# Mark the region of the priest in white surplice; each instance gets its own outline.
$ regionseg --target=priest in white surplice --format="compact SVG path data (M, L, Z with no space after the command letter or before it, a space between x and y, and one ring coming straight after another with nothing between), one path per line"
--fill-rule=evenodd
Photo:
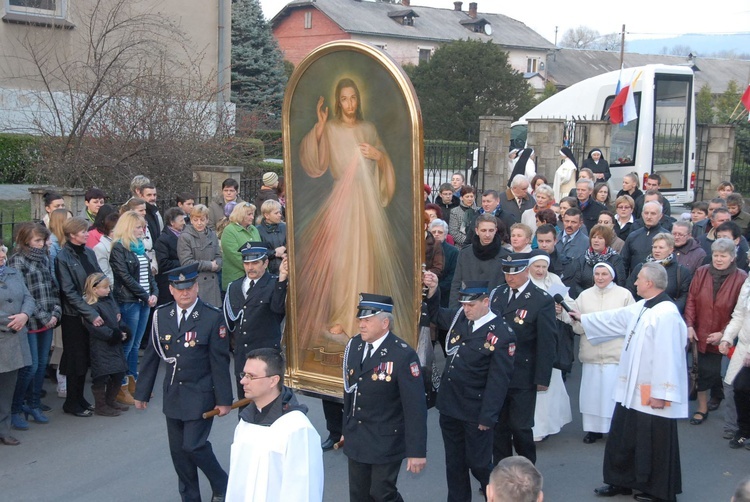
M278 502L282 501L309 502L318 502L322 500L324 479L321 443L319 435L306 417L307 407L299 403L291 390L283 385L284 362L279 350L265 348L248 352L241 381L246 397L254 401L241 412L231 449L230 470L226 501L235 502Z
M635 283L639 294L643 300L624 308L581 315L575 311L570 316L580 318L587 337L592 344L625 336L615 391L616 406L606 447L603 470L605 485L595 490L597 495L607 497L622 494L631 494L633 489L643 491L634 497L638 501L674 500L681 491L681 474L677 428L677 419L687 417L688 407L685 348L687 343L687 328L677 308L670 297L664 293L667 285L667 273L661 265L647 262L641 270Z

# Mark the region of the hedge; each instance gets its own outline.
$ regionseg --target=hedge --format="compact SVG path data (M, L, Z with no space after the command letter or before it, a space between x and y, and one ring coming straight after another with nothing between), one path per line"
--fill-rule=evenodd
M32 173L30 171L31 166L36 162L39 156L38 144L39 138L29 135L7 134L0 134L0 183L5 184L18 184L27 181Z

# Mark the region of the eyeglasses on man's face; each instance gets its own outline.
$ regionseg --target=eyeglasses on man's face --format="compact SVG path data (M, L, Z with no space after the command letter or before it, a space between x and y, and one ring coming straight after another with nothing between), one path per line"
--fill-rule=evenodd
M243 372L242 372L238 375L240 375L241 379L247 379L251 381L260 379L269 378L277 375L256 376L253 375L249 373Z

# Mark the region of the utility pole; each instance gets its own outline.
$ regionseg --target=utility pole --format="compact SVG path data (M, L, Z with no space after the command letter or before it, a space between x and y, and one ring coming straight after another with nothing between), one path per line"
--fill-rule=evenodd
M555 27L555 31L554 44L556 48L557 46L557 40L558 30L558 26Z
M621 37L620 58L620 68L622 68L624 63L624 57L625 35L625 24L623 24L622 27Z

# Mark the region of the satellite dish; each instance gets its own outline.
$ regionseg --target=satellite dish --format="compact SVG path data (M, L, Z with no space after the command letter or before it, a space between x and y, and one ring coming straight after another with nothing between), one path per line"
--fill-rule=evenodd
M489 36L492 35L492 28L490 24L485 24L484 27L484 33Z

